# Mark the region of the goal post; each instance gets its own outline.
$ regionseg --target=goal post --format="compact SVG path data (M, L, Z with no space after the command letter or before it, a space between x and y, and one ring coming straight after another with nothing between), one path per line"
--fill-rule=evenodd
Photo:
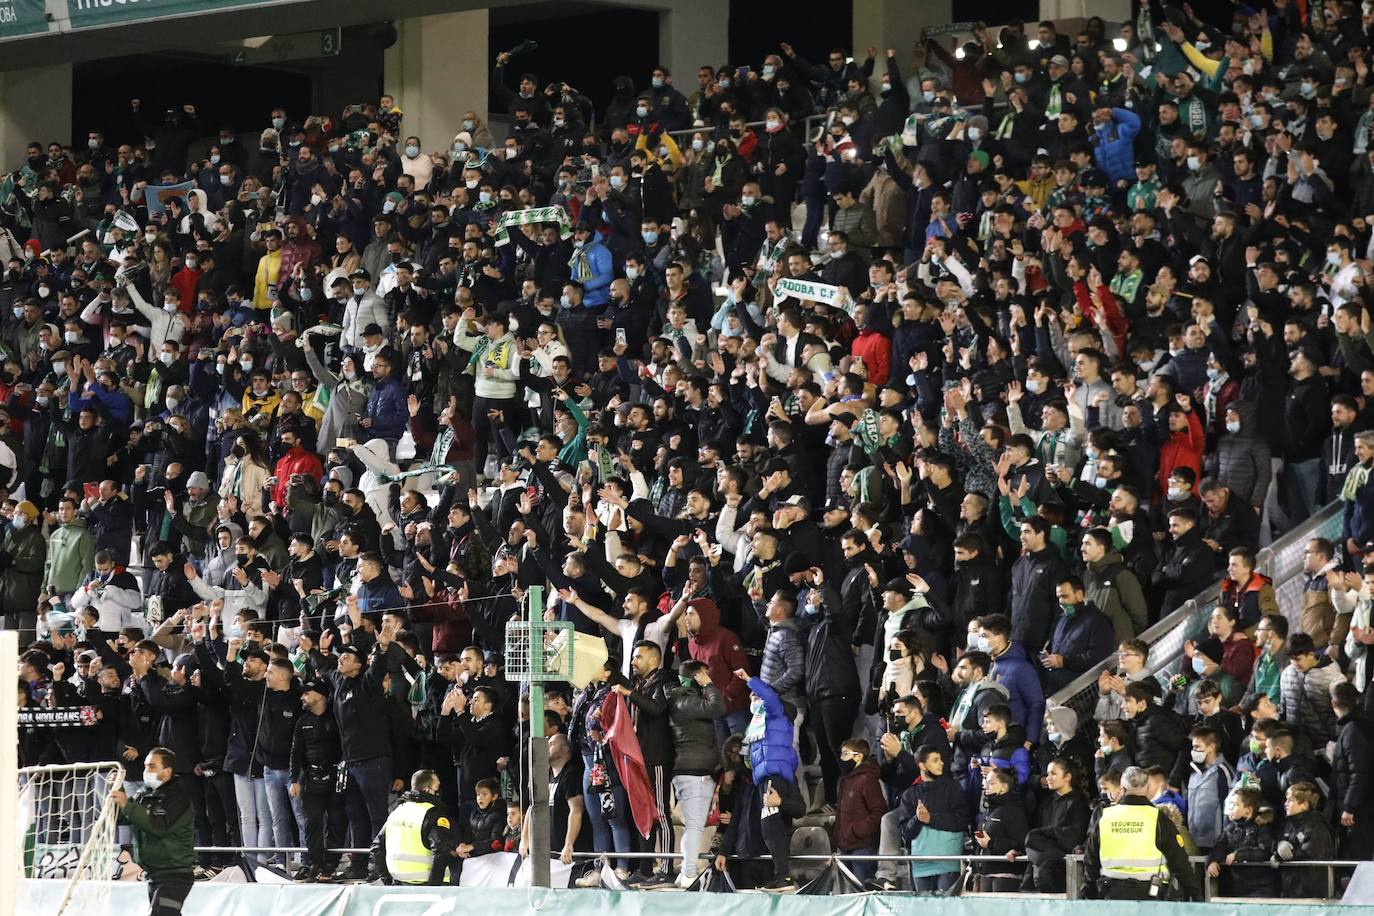
M18 769L15 830L7 831L17 837L21 877L26 880L52 880L67 883L57 914L101 911L116 873L120 851L117 835L118 811L113 798L114 791L122 786L122 766L116 761L27 767Z

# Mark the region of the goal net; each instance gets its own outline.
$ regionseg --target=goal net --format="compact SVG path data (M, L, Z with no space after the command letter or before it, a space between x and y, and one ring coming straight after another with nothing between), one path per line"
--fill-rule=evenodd
M22 879L19 892L22 913L28 881L40 879L66 882L63 902L56 915L105 913L112 879L118 878L120 851L116 833L118 813L112 799L113 791L122 785L122 769L117 762L93 763L29 767L18 769L17 827Z

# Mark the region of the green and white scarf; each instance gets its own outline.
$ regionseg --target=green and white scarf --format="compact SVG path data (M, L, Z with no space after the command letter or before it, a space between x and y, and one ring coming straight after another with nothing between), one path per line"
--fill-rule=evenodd
M1348 472L1339 497L1343 502L1354 502L1357 498L1358 492L1366 485L1369 479L1371 468L1362 463L1356 465Z
M775 288L777 297L791 296L799 299L818 302L833 307L843 309L852 316L854 305L847 288L838 286L793 278L782 278L777 283Z
M572 235L571 223L566 210L561 206L540 207L508 211L502 214L498 220L495 244L499 247L509 243L508 228L547 223L558 223L560 238L565 240Z

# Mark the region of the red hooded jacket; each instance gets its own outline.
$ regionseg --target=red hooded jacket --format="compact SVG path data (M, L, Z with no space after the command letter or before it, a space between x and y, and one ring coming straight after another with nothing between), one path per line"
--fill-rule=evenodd
M1201 468L1205 445L1205 438L1203 428L1196 412L1188 411L1188 427L1186 431L1171 432L1161 447L1157 484L1157 492L1161 497L1167 492L1169 474L1177 467L1184 466L1192 469L1198 480L1201 476Z
M706 664L713 684L723 695L728 713L747 708L749 701L749 692L746 684L734 676L735 669L748 669L748 659L742 648L740 639L735 633L720 626L720 610L712 599L702 598L689 601L689 607L696 611L701 623L700 630L689 638L689 651L692 658Z
M279 505L285 505L287 488L292 474L307 474L319 481L324 477L323 467L318 457L304 449L298 444L285 453L277 462L274 473L277 479L277 483L273 490L272 499Z

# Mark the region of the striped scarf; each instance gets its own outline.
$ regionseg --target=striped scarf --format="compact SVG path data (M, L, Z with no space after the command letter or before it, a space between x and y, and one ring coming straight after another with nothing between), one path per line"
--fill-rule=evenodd
M508 227L535 225L546 223L556 223L559 228L560 238L565 240L571 236L572 232L570 220L566 210L561 206L542 207L508 211L502 214L497 222L496 240L495 244L499 247L509 243Z
M1362 463L1354 467L1348 472L1340 493L1339 498L1345 502L1352 502L1356 501L1359 491L1364 488L1369 479L1371 468Z

